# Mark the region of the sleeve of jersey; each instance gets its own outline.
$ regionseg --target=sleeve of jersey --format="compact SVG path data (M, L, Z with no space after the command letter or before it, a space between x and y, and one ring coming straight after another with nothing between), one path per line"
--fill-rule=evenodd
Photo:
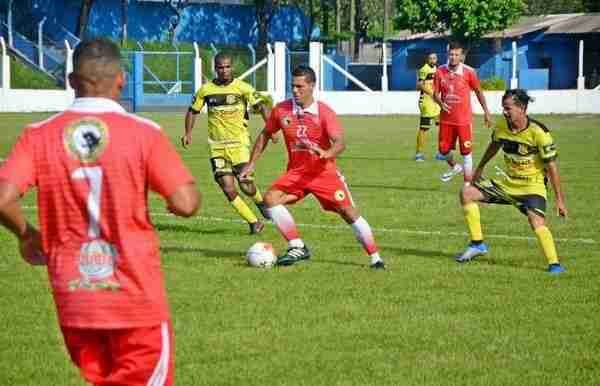
M427 77L427 75L426 71L422 68L418 70L417 75L418 81L425 81Z
M330 138L339 136L343 134L343 129L339 121L335 112L329 109L324 109L323 119L322 121L328 134Z
M169 197L179 187L186 184L194 182L194 179L190 172L184 164L176 150L164 134L160 133L149 152L149 157L147 161L148 180L150 189L164 197Z
M538 148L541 158L545 163L553 161L556 159L558 154L556 146L551 135L546 132L542 132L538 137Z
M247 103L249 106L253 106L261 102L262 100L261 94L257 92L252 86L248 84L244 84L242 88L243 95L245 96Z
M474 70L471 72L470 81L470 85L472 89L479 89L480 87L480 82L476 72Z
M193 96L191 105L190 106L190 110L191 110L196 113L198 113L201 111L204 104L204 94L202 88Z
M26 193L28 189L36 185L37 176L33 154L34 154L34 144L30 133L28 129L21 135L12 149L8 157L0 168L0 180L4 180L15 185L21 194Z
M274 134L280 129L279 124L278 113L278 109L276 106L271 112L267 121L265 125L265 133L270 136Z
M438 90L439 92L440 87L441 73L437 70L434 75L433 90L437 92Z

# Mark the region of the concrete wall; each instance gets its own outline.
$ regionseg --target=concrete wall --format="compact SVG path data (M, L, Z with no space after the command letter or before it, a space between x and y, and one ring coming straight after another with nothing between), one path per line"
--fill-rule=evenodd
M331 105L339 114L356 115L405 114L418 114L418 93L413 91L397 92L370 92L355 91L349 92L323 91L320 95L320 99ZM600 91L592 90L541 90L529 92L537 100L530 104L529 112L533 114L600 114ZM14 89L4 90L0 88L0 112L30 112L61 111L72 103L74 96L72 91L52 90L24 90ZM494 114L501 114L501 98L504 92L485 92L487 103ZM475 114L482 114L481 108L473 95L472 102Z

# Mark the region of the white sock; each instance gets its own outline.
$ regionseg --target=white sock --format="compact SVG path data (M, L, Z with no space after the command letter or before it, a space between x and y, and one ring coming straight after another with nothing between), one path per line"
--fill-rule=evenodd
M377 248L371 228L367 221L363 217L359 217L351 226L357 239L361 244L367 253L371 256L375 255L379 256L377 253Z
M274 224L289 243L291 247L303 247L304 244L300 238L295 222L291 214L284 205L277 205L268 209L270 217L271 217Z
M291 248L302 248L305 246L302 240L303 239L297 238L295 239L289 240L288 245Z
M473 161L472 154L468 154L463 156L464 164L464 172L465 176L470 176L472 175L473 165Z
M380 257L378 252L376 252L370 255L371 259L371 265L372 265L380 261L382 261L381 257Z

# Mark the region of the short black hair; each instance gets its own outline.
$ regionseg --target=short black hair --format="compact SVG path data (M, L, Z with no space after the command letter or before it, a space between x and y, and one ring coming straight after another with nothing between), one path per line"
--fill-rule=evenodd
M309 66L304 65L300 65L296 67L295 67L292 73L293 78L294 77L298 77L302 76L305 77L306 81L310 83L315 83L316 81L316 75L313 69Z
M223 60L229 60L232 64L233 62L233 60L231 55L227 53L223 52L219 52L214 58L214 62L215 64Z
M449 44L448 50L459 49L463 50L464 52L464 48L463 44L458 41L451 41Z
M114 42L106 38L96 38L89 40L84 40L77 45L73 53L73 70L75 73L90 72L87 76L94 77L111 76L115 75L117 70L120 70L121 56L119 46Z
M508 98L512 98L515 103L516 104L526 109L529 102L533 102L534 100L525 90L516 88L518 89L511 89L507 90L503 96L502 101Z

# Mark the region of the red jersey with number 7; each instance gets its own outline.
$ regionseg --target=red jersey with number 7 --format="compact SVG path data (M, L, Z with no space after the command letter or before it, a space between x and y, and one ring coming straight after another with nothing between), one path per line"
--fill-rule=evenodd
M170 318L160 265L159 242L148 212L148 189L168 198L179 186L193 182L193 178L182 162L174 147L156 123L125 112L115 101L101 98L78 98L69 109L44 121L26 127L0 170L0 178L16 185L23 194L31 187L37 187L38 216L44 252L48 259L47 267L61 325L80 328L129 328L155 325Z
M335 159L322 159L309 148L315 144L325 151L331 147L331 137L341 134L343 130L334 111L324 103L315 101L308 108L303 108L296 104L292 98L275 105L265 126L265 132L270 136L282 129L288 153L288 170L296 170L308 174L313 174L328 170L337 170Z
M471 91L480 87L480 83L475 70L470 66L460 63L455 70L451 70L447 64L438 67L434 80L434 88L435 92L439 92L443 102L449 106L450 112L441 111L440 118L441 123L456 125L470 125L472 121Z

